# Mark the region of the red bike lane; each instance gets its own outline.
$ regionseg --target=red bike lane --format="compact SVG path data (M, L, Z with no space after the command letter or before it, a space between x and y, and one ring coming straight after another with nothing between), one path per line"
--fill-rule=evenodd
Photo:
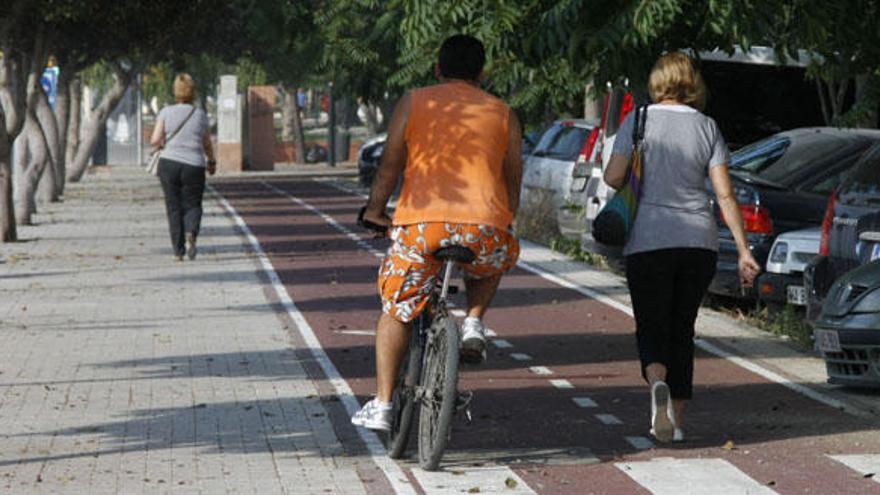
M693 493L724 493L724 477L732 472L766 493L880 493L880 483L830 457L837 455L872 455L880 453L880 437L874 423L848 415L812 400L717 357L697 351L695 399L687 414L686 443L651 446L648 433L649 395L639 374L631 317L620 311L519 268L506 275L485 322L494 332L487 364L462 369L460 389L474 391L471 424L457 416L448 449L451 462L496 462L507 464L537 493L664 493L663 475L704 490ZM227 199L257 238L284 286L334 364L362 403L374 390L373 331L380 309L375 283L379 260L375 253L385 249L387 241L372 239L354 223L363 199L312 179L222 179L213 183L217 192ZM461 305L464 299L457 295L452 300Z

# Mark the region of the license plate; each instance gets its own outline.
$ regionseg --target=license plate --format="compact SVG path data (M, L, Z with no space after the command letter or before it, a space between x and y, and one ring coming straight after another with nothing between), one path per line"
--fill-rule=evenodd
M807 302L806 291L804 286L790 285L787 288L787 302L792 305L805 306Z
M823 352L841 352L841 348L837 331L829 330L816 329L814 334L818 349Z
M875 243L873 246L871 257L871 261L878 259L880 259L880 243Z

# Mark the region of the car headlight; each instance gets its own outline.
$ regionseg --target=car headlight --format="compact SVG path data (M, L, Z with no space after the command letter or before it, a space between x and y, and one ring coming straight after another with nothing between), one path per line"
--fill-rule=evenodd
M874 289L863 296L853 309L850 311L856 313L869 313L880 312L880 289Z
M785 263L787 259L788 255L788 244L785 242L779 242L775 243L769 259L771 263Z

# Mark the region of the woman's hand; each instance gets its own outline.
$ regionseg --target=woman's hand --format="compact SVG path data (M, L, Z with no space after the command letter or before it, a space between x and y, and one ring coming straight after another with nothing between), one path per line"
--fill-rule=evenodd
M738 269L741 287L746 288L752 288L755 279L761 270L760 266L749 251L739 256L738 265Z
M207 171L209 175L213 176L216 172L216 160L207 160Z

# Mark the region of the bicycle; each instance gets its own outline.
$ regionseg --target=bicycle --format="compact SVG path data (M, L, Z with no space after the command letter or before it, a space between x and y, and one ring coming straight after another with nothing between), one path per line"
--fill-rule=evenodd
M448 295L455 292L455 287L450 285L453 268L458 263L472 263L476 257L475 253L466 247L454 245L438 249L432 256L444 263L442 277L438 278L426 309L415 321L408 351L401 364L392 399L392 415L391 428L385 437L385 445L390 457L394 459L403 458L408 444L416 405L420 405L419 422L418 453L420 467L427 471L437 470L445 448L451 435L451 421L455 411L467 408L472 398L472 393L458 393L459 343L459 328L448 314L447 301ZM358 218L358 224L376 232L383 233L388 229L364 220L362 210Z

